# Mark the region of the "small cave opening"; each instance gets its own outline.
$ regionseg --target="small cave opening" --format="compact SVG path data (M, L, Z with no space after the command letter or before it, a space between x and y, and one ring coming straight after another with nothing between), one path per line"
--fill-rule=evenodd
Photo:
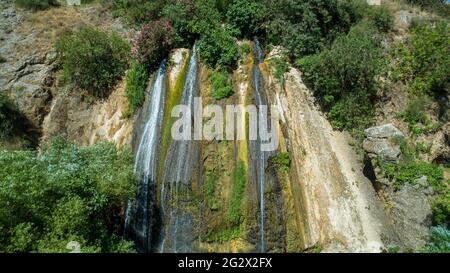
M364 158L363 165L364 163L363 170L363 174L370 180L373 187L377 193L382 189L381 183L378 182L376 176L372 162L368 156L365 156Z

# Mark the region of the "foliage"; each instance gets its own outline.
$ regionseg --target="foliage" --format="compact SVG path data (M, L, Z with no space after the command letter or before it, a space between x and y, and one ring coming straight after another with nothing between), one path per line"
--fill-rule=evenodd
M284 85L285 77L285 75L288 71L289 73L290 68L289 64L284 58L280 57L275 57L277 58L272 58L270 61L271 67L275 78L283 85Z
M95 95L101 97L108 95L110 90L123 75L128 66L129 54L130 48L129 44L116 33L107 33L100 30L88 27L84 27L78 31L67 33L58 39L56 44L56 48L59 55L63 70L63 76L76 86L89 91Z
M344 33L348 31L352 25L362 18L361 8L368 6L361 1L314 0L301 1L288 0L278 0L274 1L266 1L270 12L265 23L267 34L268 42L272 44L285 46L289 51L290 55L295 60L306 55L316 53L336 37L340 33Z
M413 29L411 35L406 42L400 44L396 49L394 56L397 61L394 71L394 78L405 81L415 93L421 94L440 95L448 94L449 90L450 76L450 49L449 45L450 39L447 21L440 21L436 25L426 24L422 24Z
M370 20L379 31L384 32L388 32L392 29L394 24L394 20L393 16L390 11L386 6L374 6L369 10L369 14L368 16Z
M234 92L233 93L233 88L230 82L229 78L229 74L225 71L215 71L210 77L210 81L212 88L212 95L214 99L219 100L230 97Z
M15 4L23 8L25 8L33 10L40 10L48 8L52 6L55 6L59 4L57 0L14 0Z
M218 28L218 29L211 30L211 33L207 34L202 37L198 43L200 59L207 65L213 68L218 67L234 67L236 63L239 58L239 48L235 40L232 36L229 30L225 29Z
M409 102L406 108L400 115L404 120L406 122L411 126L416 124L419 123L425 124L429 121L425 113L425 111L429 103L427 99L423 97L419 97Z
M244 37L251 38L259 33L266 14L264 5L256 1L244 0L234 0L228 8L226 16L227 16L227 20L231 27L237 30L239 37Z
M242 205L242 200L244 196L244 193L247 180L247 175L245 166L243 162L239 161L236 166L233 175L233 185L230 202L227 216L230 223L233 227L237 227L241 224L243 220Z
M243 56L250 54L251 50L251 48L249 44L250 43L245 43L247 42L243 43L240 47L240 51L242 57Z
M395 181L394 187L398 188L405 183L416 184L419 179L424 176L427 176L427 181L433 188L438 189L442 187L443 174L443 170L437 166L433 164L421 161L412 161L408 162L392 163L387 163L383 167L386 173L387 177Z
M81 243L81 251L86 252L98 251L109 252L118 250L131 251L129 242L125 244L115 234L119 233L123 222L122 211L127 201L134 193L135 185L132 163L132 156L129 150L117 151L114 145L107 143L81 148L60 138L56 138L43 146L40 154L30 151L0 151L0 221L0 228L3 235L0 240L0 252L67 252L66 246L71 240Z
M176 43L176 46L182 46L189 47L197 39L198 33L194 33L193 29L195 13L197 9L194 1L190 0L184 1L170 1L164 8L162 12L163 17L170 21L173 27L176 31L176 35L175 39Z
M147 84L148 78L148 73L144 66L141 64L134 62L131 67L127 74L126 96L127 96L129 106L128 107L127 114L130 115L134 114L137 108L141 106L144 102L145 98L145 92Z
M377 83L377 75L379 75L383 64L383 55L381 50L380 39L375 30L366 24L360 24L351 29L348 35L342 36L336 39L330 49L324 50L318 54L301 59L297 62L304 72L304 76L307 82L311 87L321 103L324 109L329 112L328 115L333 125L339 129L356 130L360 130L368 126L371 122L374 114L373 105L373 101L376 93Z
M450 253L450 230L443 226L437 226L431 228L431 232L429 240L425 248L425 252L432 253Z
M280 153L275 156L270 158L269 161L270 164L275 167L280 171L285 173L288 172L290 167L291 161L289 153L285 152L281 153Z
M109 8L113 11L113 15L119 17L123 17L128 24L132 26L140 26L150 21L158 19L161 12L166 2L165 0L147 1L149 0L102 0L103 5Z
M0 94L0 140L9 138L13 136L17 130L16 129L18 124L21 116L19 111L17 108L9 98L9 97L2 92Z
M450 228L450 192L448 188L443 192L445 193L438 195L432 204L433 218L433 220L434 224L439 225L445 225ZM447 188L448 186L448 181L447 183Z
M157 21L153 21L143 26L139 34L135 39L132 51L134 57L139 63L144 65L147 69L153 69L159 66L160 62L168 55L174 43L175 34L174 30L169 21L165 20L159 20Z
M428 10L439 14L445 16L449 16L450 14L450 8L448 4L448 0L407 0L405 1L411 4L416 5L426 10Z

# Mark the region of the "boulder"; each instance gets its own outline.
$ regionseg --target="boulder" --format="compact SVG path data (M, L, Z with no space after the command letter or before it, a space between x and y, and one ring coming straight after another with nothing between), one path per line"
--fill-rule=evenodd
M385 124L387 125L378 126L366 129L365 132L366 138L363 143L363 148L368 154L371 159L380 158L386 161L397 161L401 154L400 146L398 143L397 138L405 136L401 131L391 124Z
M405 249L406 250L417 251L424 247L427 241L429 229L432 223L432 211L426 195L425 196L421 190L416 189L411 185L405 183L400 190L391 194L392 198L392 217L394 225L394 228Z

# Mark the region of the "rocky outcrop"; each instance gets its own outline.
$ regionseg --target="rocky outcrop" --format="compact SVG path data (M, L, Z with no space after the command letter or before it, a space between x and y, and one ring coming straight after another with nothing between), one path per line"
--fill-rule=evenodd
M268 76L271 103L280 104L282 120L282 135L292 159L290 174L290 194L285 193L285 198L289 198L293 205L297 226L297 235L304 249L309 249L319 245L324 251L333 252L380 252L384 247L385 243L383 239L392 238L392 229L381 202L377 197L370 181L363 175L355 153L350 146L347 138L342 132L334 131L326 118L315 105L313 96L308 88L303 84L300 72L292 68L286 76L285 88L281 88L272 75ZM373 136L383 136L391 130L387 128L377 132L371 132ZM287 203L286 207L293 206Z
M37 35L36 31L23 35L16 31L23 23L23 16L17 12L14 6L8 3L0 3L2 10L0 14L0 34L2 41L0 47L0 56L4 57L4 62L0 63L0 85L4 91L6 91L15 102L33 127L40 128L43 120L49 109L50 103L52 97L49 89L53 81L52 77L54 68L53 63L54 61L53 54L42 51L34 50L21 54L17 47L33 44Z
M394 225L395 232L396 232L403 247L407 251L416 251L424 247L427 240L428 239L429 229L431 225L432 213L428 198L423 193L423 192L408 184L403 185L399 191L391 194L392 200L392 207L391 214Z
M391 124L388 124L380 126L374 127L365 130L366 138L363 143L363 147L368 154L371 159L379 158L385 161L396 161L400 158L401 152L400 147L398 139L404 137L403 133Z
M60 90L53 100L49 114L47 115L43 124L43 140L59 135L64 136L73 141L81 145L91 145L101 141L111 141L120 146L131 143L131 138L132 120L123 117L122 113L126 111L127 107L127 100L125 96L125 83L121 83L111 94L108 98L102 101L97 101L85 92L77 89L71 90Z

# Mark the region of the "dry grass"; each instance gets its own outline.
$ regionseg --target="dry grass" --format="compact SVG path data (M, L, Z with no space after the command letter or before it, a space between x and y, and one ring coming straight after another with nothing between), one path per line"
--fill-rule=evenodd
M47 51L51 49L55 41L62 33L85 26L98 27L107 30L113 20L111 15L102 11L102 7L96 3L87 5L83 5L82 7L72 7L64 6L56 7L41 11L31 12L26 12L25 20L18 30L18 33L24 37L31 35L33 35L33 43L24 43L27 45L18 49L26 51ZM91 12L92 8L97 10Z

